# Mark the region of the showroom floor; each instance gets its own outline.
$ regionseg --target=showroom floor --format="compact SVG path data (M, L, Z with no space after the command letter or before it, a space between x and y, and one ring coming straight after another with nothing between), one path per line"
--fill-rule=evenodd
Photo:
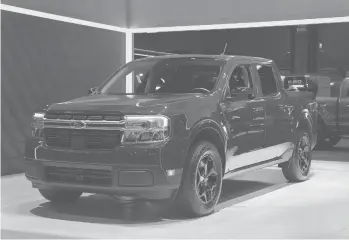
M31 188L30 183L21 175L2 177L2 192L2 238L122 238L349 238L349 140L344 140L331 152L315 152L313 157L314 161L310 180L302 183L294 184L287 183L279 169L275 168L266 169L238 176L225 182L221 201L215 214L200 219L188 220L179 219L171 215L166 220L162 208L151 206L137 206L128 213L121 209L111 197L95 195L87 195L81 198L78 203L59 207L54 207L42 198L36 190Z

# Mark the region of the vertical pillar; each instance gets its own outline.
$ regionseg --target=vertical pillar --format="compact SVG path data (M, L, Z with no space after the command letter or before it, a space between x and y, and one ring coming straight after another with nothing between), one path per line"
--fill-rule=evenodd
M291 72L295 74L302 74L313 73L318 70L318 53L319 49L318 42L317 26L306 26L303 25L299 26L293 26L290 28L291 34Z
M134 57L134 34L131 32L126 32L126 42L125 46L126 52L125 50L126 55L125 59L126 63L133 61ZM132 93L133 91L134 86L133 79L134 81L133 74L132 72L131 74L127 75L126 78L126 92L128 93Z
M318 27L317 25L313 25L308 28L308 54L308 72L310 73L314 73L318 71L319 67L320 48L319 43Z

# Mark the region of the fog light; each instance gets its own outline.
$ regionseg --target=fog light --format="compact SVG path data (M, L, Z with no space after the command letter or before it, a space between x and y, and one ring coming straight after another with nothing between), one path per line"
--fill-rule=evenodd
M175 170L166 170L167 176L174 176L175 174Z

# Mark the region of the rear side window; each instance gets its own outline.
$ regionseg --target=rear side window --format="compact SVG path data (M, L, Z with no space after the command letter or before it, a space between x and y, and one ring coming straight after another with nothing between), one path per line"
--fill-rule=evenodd
M269 96L274 95L278 92L277 85L277 81L276 81L273 69L271 66L259 65L257 65L257 71L260 79L262 92L263 96Z

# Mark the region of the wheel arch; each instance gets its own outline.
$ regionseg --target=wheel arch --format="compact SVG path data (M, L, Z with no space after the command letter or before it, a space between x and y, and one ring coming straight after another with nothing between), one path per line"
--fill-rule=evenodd
M190 137L190 144L188 149L192 149L190 148L195 144L200 141L206 141L204 140L211 142L217 149L219 153L222 160L222 164L223 170L225 169L226 159L227 134L226 130L219 124L215 121L210 119L205 119L207 120L204 120L199 123L194 127Z

